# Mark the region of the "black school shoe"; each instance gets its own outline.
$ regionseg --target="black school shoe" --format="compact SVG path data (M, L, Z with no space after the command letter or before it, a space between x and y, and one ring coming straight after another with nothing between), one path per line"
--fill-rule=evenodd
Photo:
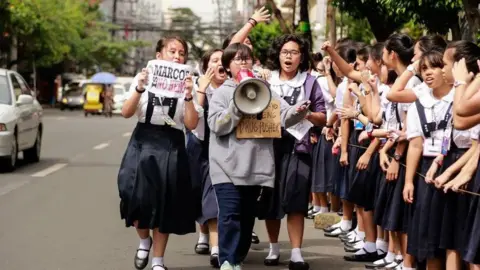
M383 258L381 262L382 263L377 264L371 263L372 264L367 264L366 263L365 268L370 269L375 269L382 268L382 269L386 267L388 265L392 263L393 262L389 262L384 259L386 258Z
M260 242L259 238L254 231L253 233L252 231L252 243L255 244L259 244Z
M345 231L340 228L337 228L333 231L329 232L325 232L325 234L323 234L327 237L331 237L334 238L338 237L343 234L344 235L348 234L349 232L350 231Z
M210 257L210 265L214 268L220 268L220 266L218 254L211 254Z
M277 258L273 259L264 259L264 265L267 266L278 266L279 264L280 254Z
M309 264L306 262L296 262L290 261L289 264L289 270L309 270Z
M367 252L363 247L365 254L358 255L354 254L348 256L344 256L344 260L348 261L357 262L372 262L376 261L385 257L385 255L380 255L376 252L378 251L372 252Z
M150 236L150 247L148 250L144 249L137 249L134 259L134 267L139 270L143 270L148 264L149 260L149 256L151 248L153 244L153 240ZM147 252L147 257L142 259L138 257L138 253L139 251L143 251Z
M196 254L203 255L208 255L210 252L210 247L208 243L197 243L194 249Z

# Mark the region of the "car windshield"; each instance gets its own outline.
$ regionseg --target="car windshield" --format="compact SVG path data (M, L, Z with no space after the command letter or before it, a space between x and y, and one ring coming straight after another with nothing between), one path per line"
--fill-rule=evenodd
M65 96L81 96L82 94L82 90L78 88L70 90L69 90L65 92Z
M6 104L10 105L11 103L11 92L8 87L7 81L7 77L5 76L0 75L0 104Z

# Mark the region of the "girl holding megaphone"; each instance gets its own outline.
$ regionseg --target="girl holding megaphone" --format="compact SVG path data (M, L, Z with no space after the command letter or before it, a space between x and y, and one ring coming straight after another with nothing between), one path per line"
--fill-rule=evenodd
M210 177L216 193L219 208L218 221L219 245L219 259L222 270L242 269L240 265L246 256L251 244L251 236L258 208L265 188L273 188L275 181L275 162L272 138L238 138L237 126L247 117L236 106L234 102L234 94L240 82L239 74L252 73L244 70L251 70L253 62L253 53L246 45L235 43L226 48L222 57L222 64L230 78L221 86L213 92L213 96L209 103L208 125L210 129L210 144L209 151ZM291 106L276 94L272 93L271 104L279 104L278 110L281 125L289 127L301 121L307 114L307 107L310 103L303 101Z

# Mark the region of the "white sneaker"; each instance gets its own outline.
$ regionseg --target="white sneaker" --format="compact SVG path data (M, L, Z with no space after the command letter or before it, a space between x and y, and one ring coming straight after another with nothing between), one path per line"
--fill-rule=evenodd
M242 270L242 269L241 265L235 265L233 269L236 270Z
M237 270L227 261L225 261L221 266L220 270Z

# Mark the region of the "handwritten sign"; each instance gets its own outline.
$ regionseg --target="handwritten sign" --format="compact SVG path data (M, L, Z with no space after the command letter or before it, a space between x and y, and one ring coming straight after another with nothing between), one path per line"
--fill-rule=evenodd
M185 86L185 79L191 72L191 68L190 66L167 61L161 60L152 60L148 62L147 67L149 73L148 80L148 84L149 91L154 93L160 95L171 98L181 98L184 96Z
M260 121L258 115L245 115L242 119L238 125L236 129L236 137L239 139L262 138L281 138L281 132L280 109L280 102L277 100L272 100L267 108L263 112Z

